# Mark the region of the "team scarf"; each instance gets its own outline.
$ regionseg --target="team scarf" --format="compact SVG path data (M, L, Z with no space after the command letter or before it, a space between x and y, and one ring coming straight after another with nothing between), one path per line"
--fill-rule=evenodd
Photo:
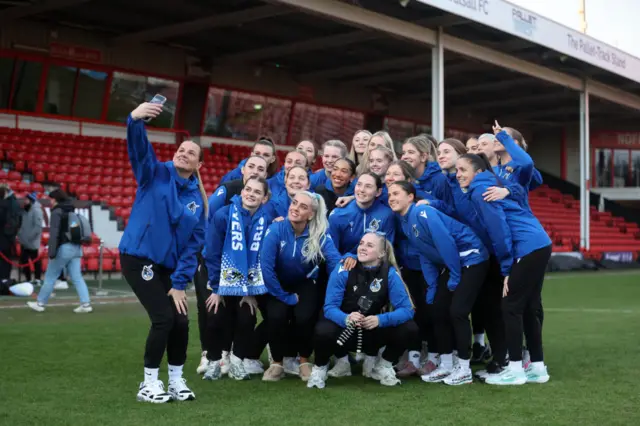
M267 220L261 206L252 217L243 212L242 203L240 196L234 196L230 205L226 236L223 247L219 288L218 294L222 296L257 296L267 292L260 265L260 247L267 225ZM245 236L245 221L251 221L248 234Z

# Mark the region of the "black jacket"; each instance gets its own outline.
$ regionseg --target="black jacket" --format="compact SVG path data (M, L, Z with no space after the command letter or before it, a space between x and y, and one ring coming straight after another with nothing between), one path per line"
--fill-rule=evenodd
M63 244L70 242L67 235L68 225L68 213L73 212L74 208L73 203L69 201L65 202L62 202L58 204L52 209L49 224L49 233L50 233L48 250L49 258L52 259L56 257L58 248Z

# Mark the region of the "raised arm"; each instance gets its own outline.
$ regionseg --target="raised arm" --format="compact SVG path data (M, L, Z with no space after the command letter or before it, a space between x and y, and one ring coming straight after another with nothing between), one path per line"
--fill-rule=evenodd
M143 186L152 179L158 162L150 142L149 142L143 119L147 117L156 118L162 111L162 105L149 103L143 103L134 110L127 119L127 142L128 154L134 175L139 186Z
M534 162L527 152L517 145L511 136L504 130L503 130L496 134L498 141L502 143L512 160L511 162L514 169L517 167L520 169L518 173L518 181L523 187L528 188L530 182L532 177Z

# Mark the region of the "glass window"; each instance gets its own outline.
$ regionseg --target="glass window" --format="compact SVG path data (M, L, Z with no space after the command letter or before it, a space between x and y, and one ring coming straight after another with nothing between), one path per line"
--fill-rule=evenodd
M39 62L27 61L17 59L15 69L15 83L12 104L10 109L24 111L35 112L36 108L41 75L42 74L43 64Z
M43 112L49 114L53 114L71 116L75 84L77 72L77 68L51 65L48 72Z
M364 125L365 117L364 113L352 111L344 111L343 116L343 125L340 140L342 140L347 146L350 149L352 141L356 131L363 129Z
M615 188L629 186L629 162L630 150L614 150L613 154L614 168L614 180L613 185Z
M384 124L385 128L385 131L387 131L393 140L396 148L401 146L407 138L411 137L415 135L415 124L410 121L396 119L387 117Z
M283 99L267 97L266 96L211 87L209 91L203 133L209 135L243 140L254 141L263 136L272 138L275 143L282 145L286 143L292 101Z
M432 134L432 130L431 125L427 124L418 124L417 122L415 129L416 134Z
M328 140L337 139L342 141L349 147L355 132L364 126L364 113L343 110L338 108L326 107L303 103L296 103L294 107L293 116L293 121L289 138L289 144L296 144L300 141L306 139L312 140L320 145Z
M156 93L164 96L168 99L165 104L163 113L158 117L147 124L152 127L167 128L172 128L175 117L177 101L179 90L179 83L176 81L119 72L114 72L110 93L111 93L107 115L108 120L114 122L125 122L128 115L136 106L145 101L149 101Z
M596 183L598 187L612 187L611 162L612 157L611 150L607 149L596 149L595 152L596 174Z
M0 109L7 109L9 105L12 79L14 63L14 59L10 58L0 57Z
M640 150L632 150L631 153L632 175L632 179L631 186L640 187Z
M101 119L103 107L103 100L105 91L105 87L108 73L86 69L79 69L75 101L74 105L73 116L76 117L92 119Z

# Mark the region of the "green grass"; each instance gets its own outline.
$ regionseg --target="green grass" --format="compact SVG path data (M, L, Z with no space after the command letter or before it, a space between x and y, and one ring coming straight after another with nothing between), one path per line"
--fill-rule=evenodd
M400 387L387 388L359 376L346 379L329 379L325 390L309 390L298 379L288 378L278 383L263 383L257 377L248 382L237 382L226 379L216 382L203 382L194 372L200 356L195 316L193 311L186 376L197 395L198 401L157 406L135 402L137 386L142 377L142 350L148 327L147 315L138 304L97 305L93 315L74 315L70 307L54 307L39 315L27 309L0 309L0 425L174 425L182 424L295 425L444 424L485 425L489 424L528 425L598 425L637 424L640 417L638 350L640 315L640 273L605 274L589 273L552 276L545 284L545 356L552 379L548 384L504 389L476 383L456 388L422 383L418 378L406 379ZM2 301L0 307L19 300ZM160 375L166 380L165 366Z

